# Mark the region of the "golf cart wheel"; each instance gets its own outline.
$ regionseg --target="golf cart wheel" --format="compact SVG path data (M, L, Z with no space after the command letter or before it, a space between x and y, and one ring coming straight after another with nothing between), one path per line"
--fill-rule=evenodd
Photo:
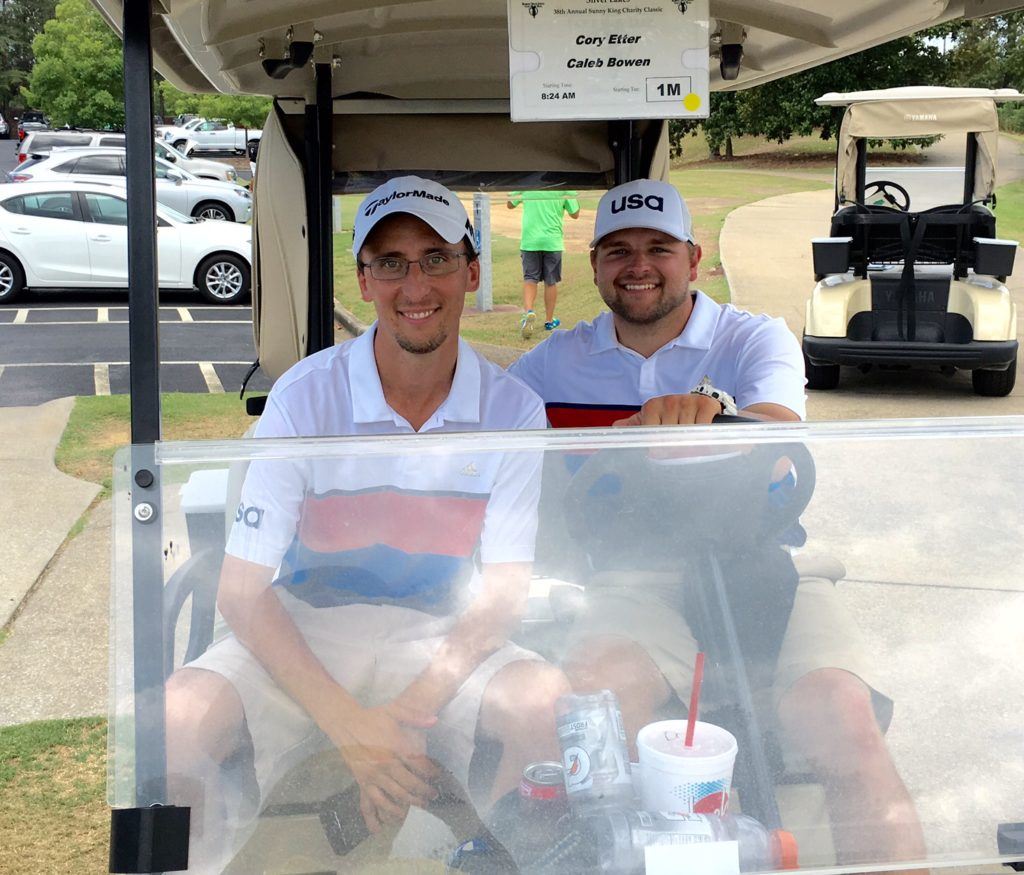
M972 384L975 394L987 397L1004 397L1012 391L1015 385L1017 361L1016 356L1006 370L976 369L972 371Z
M838 386L840 377L840 366L835 364L817 365L812 363L808 357L804 354L805 371L808 389L823 390L829 390L834 389Z
M234 221L234 214L228 206L219 202L211 201L206 201L199 204L192 210L192 216L202 221L211 220Z
M227 305L238 303L248 295L250 288L251 274L249 265L243 258L232 253L219 253L209 257L202 262L197 270L195 281L201 295L210 303Z
M24 288L24 273L19 262L11 255L0 250L0 303L7 303L14 300Z

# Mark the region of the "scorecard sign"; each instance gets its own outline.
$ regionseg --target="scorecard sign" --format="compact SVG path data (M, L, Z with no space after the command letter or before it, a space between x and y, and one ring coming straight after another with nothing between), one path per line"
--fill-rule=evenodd
M709 111L709 0L545 0L538 2L508 0L511 116L513 121L588 119L706 118Z

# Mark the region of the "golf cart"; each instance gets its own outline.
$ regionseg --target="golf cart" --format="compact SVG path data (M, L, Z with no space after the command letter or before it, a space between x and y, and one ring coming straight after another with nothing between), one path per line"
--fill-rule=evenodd
M996 103L1024 99L1017 91L934 87L913 87L824 95L815 101L822 106L845 107L837 151L835 207L829 236L812 240L816 285L807 303L803 347L809 389L834 389L840 381L840 366L938 368L947 373L970 369L975 393L985 396L1006 396L1015 386L1018 352L1016 307L1004 281L1012 271L1018 242L998 238L994 213L999 128ZM893 168L872 165L870 154L872 141L939 137L963 150L959 167Z
M399 829L369 838L336 750L312 761L299 749L274 764L286 777L265 797L246 780L244 763L214 763L195 787L228 807L223 833L199 832L214 804L188 809L169 787L164 692L168 674L205 648L216 634L215 595L226 527L235 517L237 486L247 464L460 471L472 478L497 455L529 461L540 476L539 531L565 530L559 549L582 559L557 565L541 548L519 642L554 658L587 600L591 566L674 574L685 564L701 574L699 638L712 656L702 714L733 726L743 748L733 806L797 835L803 870L842 873L891 867L894 860L876 850L855 861L837 859L822 796L796 800L799 770L761 728L749 676L772 673L780 630L788 616L763 609L772 578L758 561L801 516L825 553L851 557L872 642L902 694L889 742L916 777L913 796L928 827L928 854L899 861L902 869L954 864L992 867L1024 858L1024 848L1002 823L1023 819L1004 751L1015 739L1021 684L974 684L964 653L980 655L998 678L1015 676L1017 623L999 624L1019 613L1019 520L1008 510L1010 533L964 572L956 549L937 564L933 540L981 542L987 504L1018 508L1024 422L836 426L737 424L698 429L612 430L188 443L160 441L158 322L153 274L150 62L180 87L273 94L276 100L259 149L254 226L255 328L261 366L271 377L333 342L331 194L366 191L385 177L414 170L473 192L535 187L603 189L621 180L667 173L665 122L612 118L519 125L508 117L507 12L540 4L440 2L251 2L128 3L100 0L125 39L132 264L132 439L115 463L111 745L111 871L156 872L193 868L233 873L434 870L638 871L658 861L616 856L619 845L562 844L561 818L495 823L476 802L487 781L449 789L430 810L413 808ZM801 4L711 2L719 66L711 87L753 84L975 9L974 3L888 2ZM971 770L932 716L939 676L958 690L943 716L970 730ZM947 470L968 465L996 439L1003 447L998 463L950 498ZM719 842L717 872L775 868L793 859L751 857L735 842ZM949 518L922 532L908 508L934 505L939 494L968 512L975 531ZM411 520L395 514L351 519L344 531L356 541L408 530ZM661 869L710 871L681 845L670 847ZM800 575L827 591L843 573L834 566L808 566ZM450 538L460 534L461 520L439 511L427 521ZM907 637L905 615L917 608L928 618L916 638ZM793 474L795 490L779 495L774 477L778 467ZM885 488L863 480L863 459L874 459ZM642 642L649 629L624 616L623 628ZM213 794L223 765L233 796ZM939 668L932 638L940 633L948 645ZM767 643L747 669L748 648L762 636ZM959 638L935 621L954 612ZM925 437L936 451L926 458L917 449Z

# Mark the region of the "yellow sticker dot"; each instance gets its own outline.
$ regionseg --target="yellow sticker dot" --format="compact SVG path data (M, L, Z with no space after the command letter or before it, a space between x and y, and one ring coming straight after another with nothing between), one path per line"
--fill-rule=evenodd
M691 92L683 100L684 106L687 111L693 112L699 109L701 105L701 97L695 93Z

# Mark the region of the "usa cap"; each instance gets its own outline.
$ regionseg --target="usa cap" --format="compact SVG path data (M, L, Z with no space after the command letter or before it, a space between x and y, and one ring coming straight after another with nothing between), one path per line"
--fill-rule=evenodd
M589 246L595 247L601 239L610 233L629 228L641 228L661 231L679 240L695 243L693 236L691 216L683 198L675 187L668 183L647 179L642 179L626 183L609 190L600 200L597 210L594 237Z
M474 238L473 228L463 205L451 191L439 183L414 176L395 177L379 186L364 199L358 208L354 222L353 253L357 260L359 252L375 225L386 217L400 213L412 215L422 220L432 228L448 243L456 243L468 236L472 245Z

